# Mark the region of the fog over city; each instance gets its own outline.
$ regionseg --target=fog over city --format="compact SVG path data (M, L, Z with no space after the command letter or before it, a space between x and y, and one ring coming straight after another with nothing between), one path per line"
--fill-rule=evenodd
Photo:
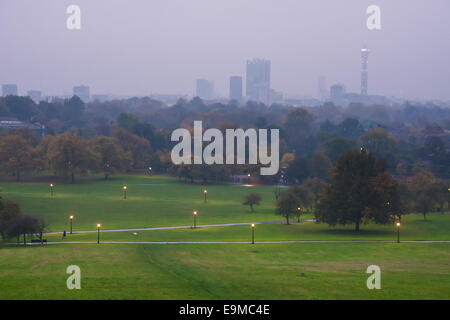
M365 42L370 51L368 67L368 93L412 99L450 99L450 23L449 17L450 4L448 0L417 1L397 0L300 1L296 0L134 0L130 1L108 0L0 0L0 83L13 83L18 85L20 95L30 90L40 90L46 94L60 95L71 92L74 85L88 85L92 93L126 95L146 95L152 93L165 93L195 95L196 79L203 78L213 80L216 95L228 97L230 76L242 76L245 80L246 60L256 58L271 60L271 87L288 95L317 95L317 80L322 75L326 77L327 86L341 82L349 92L360 92L361 78L361 49ZM67 30L67 6L75 4L81 8L81 30ZM366 8L374 4L381 8L381 30L368 30Z

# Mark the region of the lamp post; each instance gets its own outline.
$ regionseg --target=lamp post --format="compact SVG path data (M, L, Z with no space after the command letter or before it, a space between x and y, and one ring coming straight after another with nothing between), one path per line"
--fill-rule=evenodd
M400 232L399 232L401 224L402 223L398 222L396 223L397 231L397 243L400 243Z
M299 207L297 208L298 212L298 223L300 223L301 209L301 207Z
M70 234L72 234L72 224L74 216L72 214L70 217Z
M52 182L50 185L51 196L53 197L54 192L53 187L54 189L54 185Z
M196 223L197 211L193 211L193 218L194 224L193 228L195 229L196 227Z
M127 186L123 186L124 194L124 199L126 199L127 195Z
M255 224L251 224L252 232L252 244L254 244L254 234Z
M152 176L152 167L147 168L149 169L149 175Z
M207 203L207 192L208 192L206 189L202 192L204 192L204 202Z
M98 240L97 242L99 245L100 241L100 230L101 224L97 224L98 236Z

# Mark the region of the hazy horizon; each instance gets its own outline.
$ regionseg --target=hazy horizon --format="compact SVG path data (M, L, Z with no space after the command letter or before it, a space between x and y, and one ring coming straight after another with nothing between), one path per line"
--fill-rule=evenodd
M443 0L423 1L349 0L344 3L331 0L314 1L282 0L229 0L225 1L197 0L144 1L96 0L60 0L0 0L0 39L2 46L0 65L0 84L18 83L20 95L31 89L40 90L47 95L59 95L71 92L74 85L89 85L92 94L143 95L154 93L193 94L195 90L195 79L202 78L213 80L218 94L228 97L229 76L239 75L245 79L246 59L263 58L271 60L271 87L286 94L316 95L319 75L325 75L328 87L335 83L343 83L350 92L360 92L361 46L366 42L369 49L369 93L413 99L433 99L450 100L450 22L448 18L450 2ZM366 28L366 8L373 4L381 6L381 30L371 31ZM66 9L71 3L81 7L81 30L68 30Z

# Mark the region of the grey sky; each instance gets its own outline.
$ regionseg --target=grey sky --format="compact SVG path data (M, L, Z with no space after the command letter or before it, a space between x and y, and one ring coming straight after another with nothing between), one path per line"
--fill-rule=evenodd
M224 96L228 94L228 82L231 75L245 75L245 62L247 58L260 57L272 60L271 83L273 88L288 94L316 94L318 75L326 75L328 85L337 82L344 83L349 91L359 92L360 80L360 48L365 40L371 50L369 60L369 93L428 99L450 99L450 0L348 0L342 1L328 0L56 0L0 0L0 83L18 83L20 94L36 88L47 94L60 94L71 91L74 84L88 84L92 93L110 93L127 95L157 93L195 93L195 78L207 78L215 81L216 91ZM71 4L80 5L82 13L82 28L78 31L69 31L66 27L66 7ZM369 31L366 27L366 7L372 4L381 6L382 31Z

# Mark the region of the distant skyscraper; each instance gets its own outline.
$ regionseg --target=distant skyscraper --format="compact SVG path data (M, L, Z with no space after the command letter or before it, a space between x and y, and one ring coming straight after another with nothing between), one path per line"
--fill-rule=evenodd
M346 90L344 86L340 84L336 84L330 87L330 97L332 102L336 104L340 105L344 103L344 101Z
M214 94L214 82L209 80L203 79L197 79L196 84L196 95L202 99L212 99Z
M243 90L242 87L243 82L242 81L242 77L238 76L231 76L230 79L230 100L236 100L240 102L242 99Z
M319 99L323 100L327 98L327 90L326 77L324 76L320 76L318 80L318 89L317 94Z
M18 94L18 89L17 85L13 84L3 84L2 87L2 95L5 96L9 95L13 95L17 96Z
M271 63L269 60L259 59L255 59L251 60L247 60L246 73L246 93L247 99L257 101L266 100L266 96L269 91L270 93L270 75Z
M75 95L79 97L82 101L86 103L89 102L90 98L90 90L89 86L79 85L81 86L74 86L73 89L73 95Z
M41 91L35 90L31 90L27 92L27 94L34 102L39 103L37 102L41 101L41 97L42 95Z
M362 63L361 70L361 94L363 95L367 95L368 91L368 61L369 51L366 45L365 44L361 50Z

